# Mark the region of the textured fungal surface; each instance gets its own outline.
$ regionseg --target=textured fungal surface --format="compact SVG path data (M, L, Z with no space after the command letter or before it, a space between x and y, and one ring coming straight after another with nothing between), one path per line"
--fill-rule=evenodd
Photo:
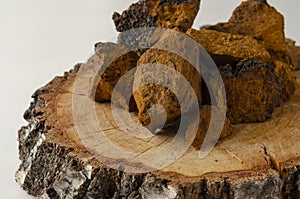
M117 31L122 32L132 29L136 28L149 27L154 27L169 28L174 29L185 32L189 28L191 27L198 12L200 5L200 0L170 0L172 1L164 0L141 0L138 2L133 4L126 10L121 14L114 12L113 18Z
M296 69L300 69L300 47L296 45L296 42L290 39L286 39L287 49L292 61L292 62Z
M166 122L168 123L174 121L182 114L188 113L193 105L198 104L201 100L201 95L200 86L201 82L200 73L187 61L175 54L162 50L154 49L150 49L142 55L138 62L134 80L134 97L139 111L138 115L139 119L145 126L151 123L149 112L152 106L158 104L164 107L167 117ZM168 67L174 72L172 72L165 70L159 70L160 65ZM148 79L154 79L158 81L148 84L143 84L143 82L148 82ZM181 81L180 77L181 75L189 81L185 82ZM184 106L180 108L180 104L184 104ZM141 67L146 64L148 67ZM180 95L176 96L175 91ZM165 88L164 84L169 85ZM176 73L175 71L179 72L180 74ZM175 88L173 90L169 88ZM194 98L192 94L196 96Z
M192 140L192 146L193 146L198 150L200 149L205 138L207 134L209 128L212 128L210 129L213 133L217 133L218 131L215 125L211 125L211 120L212 120L211 116L211 112L212 106L206 105L205 105L201 107L200 114L199 126L198 131L196 134L194 138L191 138L194 136L189 133L191 132L187 132L186 135L187 140ZM219 139L221 139L231 135L232 131L233 131L231 121L227 118L226 117L224 124L223 128L222 126L222 131ZM219 118L217 122L221 123L223 119ZM210 142L216 141L214 140L210 140ZM216 118L213 119L216 120Z
M200 7L200 0L191 0L187 1L177 0L172 1L156 0L141 0L136 3L132 4L128 9L124 11L120 14L116 12L113 15L113 20L117 31L121 32L118 38L119 42L131 47L134 46L150 46L154 45L155 41L150 44L144 41L149 39L156 34L147 28L154 27L169 29L172 29L178 31L184 32L192 26ZM129 31L131 33L125 33Z
M225 65L229 63L238 62L244 59L249 59L251 58L255 60L265 61L266 62L270 61L270 55L266 49L256 40L251 37L222 32L211 30L197 30L189 29L186 34L192 38L200 44L212 57L217 65Z
M279 105L281 105L284 103L289 101L294 94L297 88L297 83L294 69L293 65L284 63L284 62L279 61L275 61L274 63L275 69L274 67L275 74L279 82L281 90Z
M90 95L96 102L100 102L111 101L113 92L115 92L117 97L115 97L114 103L119 105L132 111L136 110L135 101L134 103L133 97L129 102L129 108L128 105L125 94L132 93L133 78L127 78L122 81L122 89L117 90L116 86L122 77L128 72L134 69L139 58L137 52L130 51L124 46L120 44L108 43L97 43L95 46L96 57L97 56L99 60L99 64L97 68L96 74L92 80Z
M226 90L228 110L228 117L232 123L253 122L263 122L270 118L271 118L273 111L280 99L280 86L275 74L274 65L258 61L249 60L240 62L235 68L229 65L220 68Z
M207 26L204 28L208 29L235 34L245 35L253 37L267 49L271 56L272 60L278 60L282 61L286 63L290 63L290 58L287 49L285 41L284 25L284 17L273 7L269 5L266 1L248 0L249 1L244 1L236 8L231 17L227 23L220 23L216 25L211 26Z

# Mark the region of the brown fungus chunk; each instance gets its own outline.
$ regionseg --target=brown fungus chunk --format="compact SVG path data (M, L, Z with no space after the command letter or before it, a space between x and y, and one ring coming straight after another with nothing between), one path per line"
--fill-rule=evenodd
M216 25L202 27L206 29L214 30L229 33L242 35L246 36L250 36L257 40L261 44L265 47L270 54L273 61L278 60L282 61L286 63L290 63L290 58L286 48L284 28L284 17L273 7L269 5L266 1L248 0L249 1L244 1L236 8L231 17L227 23L220 23Z
M278 103L280 98L280 85L274 71L274 67L272 64L251 60L241 61L236 67L232 67L229 65L219 68L222 76L225 87L227 98L227 103L228 109L227 116L233 124L241 123L264 122L271 117L274 109Z
M175 121L182 114L188 113L195 104L199 105L201 100L200 84L201 80L200 73L187 61L181 57L179 55L162 50L156 49L148 49L141 57L138 62L134 80L134 98L137 104L138 110L138 117L142 124L147 125L151 124L154 128L160 125L159 122L163 120L158 119L156 124L151 121L149 111L156 104L160 105L164 108L166 115L166 122L169 123ZM156 82L146 84L142 84L150 81L155 78ZM183 82L180 76L188 81ZM179 94L179 98L175 95L174 91ZM170 86L167 87L163 86L166 84ZM160 117L159 112L156 117ZM169 67L167 68L160 68L162 67ZM192 95L193 91L195 95Z
M118 82L126 73L135 68L139 57L137 53L133 51L128 51L126 47L120 44L108 43L99 43L95 45L96 54L100 60L100 65L92 82L92 88L91 86L90 96L97 102L101 102L110 101L112 97L112 94ZM132 97L129 103L123 99L122 99L124 94L132 93L133 76L132 74L132 78L127 79L122 82L122 90L117 90L116 93L118 95L118 99L117 104L125 108L129 105L129 110L132 111L136 110L135 103Z

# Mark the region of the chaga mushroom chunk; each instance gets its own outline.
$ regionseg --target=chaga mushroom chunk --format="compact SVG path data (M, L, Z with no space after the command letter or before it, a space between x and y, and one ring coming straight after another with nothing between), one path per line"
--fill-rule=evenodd
M199 43L211 56L215 63L219 66L228 64L237 63L241 60L248 59L252 59L266 62L270 61L270 55L266 49L256 40L251 37L247 36L238 35L211 30L199 30L189 29L186 34Z
M115 12L113 15L113 20L115 24L117 31L122 32L133 29L137 28L150 27L159 27L164 28L173 29L184 32L193 25L194 20L196 17L200 7L200 0L141 0L138 2L133 4L126 10L121 14Z
M134 79L134 96L138 109L138 118L142 124L146 126L151 124L152 128L153 129L163 124L159 122L168 123L175 121L182 114L189 112L195 104L198 108L201 101L201 95L200 86L201 80L200 73L187 61L178 55L173 53L158 49L150 49L144 53L138 61L137 68ZM160 105L164 110L156 110L156 115L151 118L150 109L156 105ZM163 121L164 112L166 116L165 121Z
M279 60L286 63L290 64L290 58L287 49L285 41L284 25L284 17L273 7L264 1L248 0L249 1L244 1L236 8L231 17L227 23L221 23L211 26L206 26L202 28L207 29L236 34L253 37L255 39L267 49L271 56L272 61Z
M286 39L287 49L290 56L293 64L295 68L296 69L300 69L300 47L298 46L296 46L296 42L290 39Z
M225 87L227 98L227 103L228 109L227 116L233 124L241 123L264 122L271 117L274 109L278 103L280 98L280 85L274 71L274 65L260 61L249 60L245 61L242 61L235 67L228 65L219 68L222 76Z
M274 63L275 69L275 74L279 81L280 87L281 87L280 100L278 105L282 105L284 103L289 101L295 92L297 88L297 82L294 67L293 65L284 63L284 62L279 61L275 61Z
M92 82L91 88L90 95L96 102L101 102L110 101L112 97L112 94L118 82L126 73L135 68L139 57L137 53L133 51L128 51L126 47L120 44L110 43L99 43L95 45L96 54L100 60L100 65ZM118 97L118 101L114 103L116 103L124 108L126 108L129 104L129 110L132 111L136 110L135 105L133 98L131 99L129 103L124 98L123 100L124 94L132 93L133 79L133 73L131 78L122 81L122 90L116 90Z
M170 1L162 0L141 0L136 3L132 4L128 9L122 12L122 14L115 12L112 17L117 31L121 32L118 37L118 42L123 44L131 48L143 46L143 48L148 48L153 46L157 41L149 41L149 39L156 35L153 27L168 29L171 29L177 31L184 32L192 26L200 7L200 0L174 0Z
M218 134L218 128L214 125L217 124L213 122L211 127L211 120L214 119L218 121L215 121L219 124L224 121L220 121L224 118L211 118L211 114L212 106L208 105L205 105L201 107L200 114L199 126L196 135L191 135L191 131L187 131L185 135L187 140L198 150L200 149L206 136L207 136L208 130L210 127L210 133L217 134ZM220 135L220 137L210 136L208 138L210 142L217 141L212 139L221 139L231 135L231 134L233 130L230 120L227 118L225 118L224 125Z

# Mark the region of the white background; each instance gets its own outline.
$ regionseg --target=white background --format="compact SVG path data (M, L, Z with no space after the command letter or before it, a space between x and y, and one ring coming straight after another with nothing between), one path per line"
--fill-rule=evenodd
M0 118L1 129L0 150L1 159L0 168L0 198L31 198L17 186L14 180L14 173L17 169L19 164L17 146L17 131L21 125L27 124L22 117L23 113L29 105L31 93L48 82L55 76L60 75L71 68L78 62L84 62L93 52L93 44L99 41L104 41L116 35L111 17L113 12L124 10L134 0L0 0L0 62L1 70L0 87L1 91ZM241 1L237 0L203 0L199 14L194 24L194 28L207 24L212 24L222 21L227 21L233 10ZM299 18L300 0L288 0L282 1L274 0L269 2L286 16L286 28L287 36L291 37L300 42L300 30L297 18Z

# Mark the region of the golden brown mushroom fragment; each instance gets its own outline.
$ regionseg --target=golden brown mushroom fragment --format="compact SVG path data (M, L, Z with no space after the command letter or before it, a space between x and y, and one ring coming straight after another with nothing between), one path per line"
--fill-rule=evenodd
M204 29L214 30L229 33L250 36L257 40L261 44L267 49L270 54L273 61L278 60L282 61L286 63L290 63L290 58L286 48L284 28L284 18L275 8L271 6L266 2L253 0L247 0L249 1L244 1L236 8L231 17L227 23L220 23L216 25L210 26L205 26Z
M290 39L286 39L286 41L288 52L291 58L292 62L295 67L295 69L300 69L300 47L296 45L296 42Z
M227 103L228 109L227 116L233 124L242 123L263 122L270 118L271 118L273 111L280 99L280 92L281 88L274 71L274 65L258 61L250 60L245 61L241 61L236 67L228 65L219 68L222 76L225 87L227 98Z
M210 126L211 120L212 120L211 116L211 112L212 106L206 105L201 107L200 114L199 127L197 132L196 135L192 135L189 130L186 132L186 136L187 140L191 141L192 145L193 146L198 150L200 149L205 138L207 134L209 128L211 128L210 130L213 134L217 134L218 128L214 125L215 123ZM220 137L217 136L217 140L219 137L221 139L231 135L233 128L229 119L225 117L225 120L223 128L220 134ZM217 118L219 123L223 122L221 118ZM216 140L209 140L208 143L211 142L216 141ZM208 138L208 139L212 138L216 138L213 136L209 137Z
M136 67L136 64L139 57L137 53L133 51L128 52L128 49L124 46L120 44L110 43L99 43L95 45L96 54L100 59L100 65L92 82L91 88L90 95L96 102L103 102L111 100L114 89L116 89L116 85L120 79L128 72ZM125 108L129 105L129 110L132 111L136 110L135 103L132 98L129 103L124 99L122 99L124 94L132 93L133 75L132 77L122 81L122 90L115 90L118 96L118 102L114 102Z
M211 56L217 65L225 65L230 63L239 62L240 60L252 58L253 59L266 62L270 61L270 55L266 49L256 40L251 37L247 36L238 35L211 30L199 30L189 29L186 34L199 43Z
M199 10L200 6L200 0L141 0L138 2L133 4L126 10L121 14L114 12L113 18L117 31L122 32L133 29L137 28L150 27L158 27L163 28L172 29L184 32L193 25L194 20Z
M201 79L200 74L194 66L186 60L179 56L179 55L158 49L150 49L141 56L138 62L134 80L134 97L139 111L138 116L139 120L145 125L152 125L157 126L162 124L153 124L150 119L149 110L156 104L163 106L166 114L166 122L169 123L177 119L182 114L188 113L195 103L199 106L201 99L201 94L200 87ZM150 79L155 79L156 82L146 84L142 84L153 80ZM168 84L168 88L164 86ZM177 97L174 92L177 92ZM188 81L181 81L184 79Z

